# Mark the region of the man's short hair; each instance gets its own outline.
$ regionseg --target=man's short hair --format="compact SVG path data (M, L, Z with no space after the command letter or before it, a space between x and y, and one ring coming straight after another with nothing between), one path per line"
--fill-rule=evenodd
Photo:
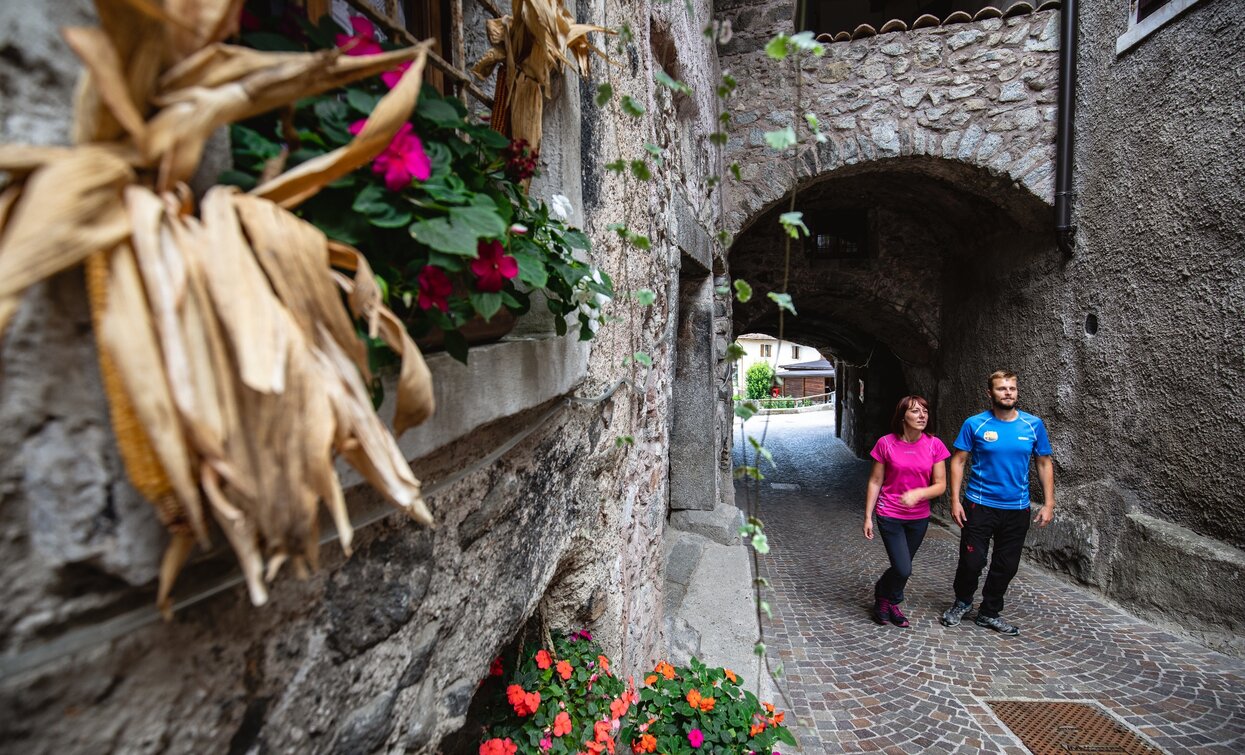
M1000 369L995 371L990 374L987 383L988 390L992 389L995 380L1004 380L1011 379L1015 380L1019 378L1015 373L1008 370L1004 370Z

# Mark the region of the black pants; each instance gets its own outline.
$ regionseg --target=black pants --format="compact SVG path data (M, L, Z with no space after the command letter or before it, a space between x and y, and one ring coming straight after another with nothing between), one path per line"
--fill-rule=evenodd
M891 564L875 585L875 597L887 599L895 604L904 601L904 588L911 575L913 559L925 536L929 521L928 517L919 519L903 519L886 517L879 515L877 519L878 530L885 546Z
M966 522L961 531L959 558L954 584L956 598L965 603L972 604L982 570L986 563L990 540L993 539L994 550L983 589L979 613L984 616L998 616L1003 609L1005 593L1019 566L1023 544L1030 526L1029 509L1001 509L967 502L965 510Z

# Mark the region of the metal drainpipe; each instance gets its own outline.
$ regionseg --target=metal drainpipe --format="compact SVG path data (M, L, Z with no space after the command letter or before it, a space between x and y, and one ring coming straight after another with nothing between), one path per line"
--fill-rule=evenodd
M1076 228L1072 225L1073 133L1076 74L1077 0L1063 0L1061 7L1059 105L1056 163L1055 196L1056 229L1059 248L1067 255L1073 254Z

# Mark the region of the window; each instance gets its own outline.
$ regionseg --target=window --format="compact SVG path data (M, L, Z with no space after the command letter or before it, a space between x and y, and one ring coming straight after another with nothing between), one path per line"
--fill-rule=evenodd
M1124 53L1189 8L1201 2L1201 0L1129 0L1129 29L1116 40L1117 55Z
M791 345L791 359L798 359L800 354L800 347L796 345Z
M811 231L805 242L805 253L810 260L848 259L862 259L869 256L870 244L868 210L861 208L850 209L806 211L803 218Z
M762 344L760 347L760 351L761 357L766 358L772 357L772 344Z

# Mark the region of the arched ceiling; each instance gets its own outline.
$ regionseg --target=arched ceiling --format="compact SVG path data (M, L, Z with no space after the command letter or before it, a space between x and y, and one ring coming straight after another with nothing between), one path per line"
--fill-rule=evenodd
M1032 194L978 168L935 158L902 158L848 166L806 183L797 194L796 208L815 232L839 233L838 224L857 222L867 231L866 255L859 259L827 259L803 241L792 241L787 287L799 315L783 317L783 337L837 354L848 361L864 361L880 343L909 364L933 365L940 347L943 312L958 285L970 281L981 266L1001 263L1011 247L1050 234L1051 209ZM790 209L789 196L749 220L728 253L731 276L749 281L757 293L749 303L735 303L734 331L778 334L778 309L765 294L782 290L786 241L777 217Z

